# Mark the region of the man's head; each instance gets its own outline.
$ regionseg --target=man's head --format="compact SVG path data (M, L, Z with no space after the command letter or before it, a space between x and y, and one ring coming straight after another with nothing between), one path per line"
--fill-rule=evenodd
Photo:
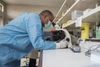
M42 26L45 27L45 25L49 23L50 22L52 22L54 18L54 16L52 12L48 10L45 10L40 13L40 17L42 22Z

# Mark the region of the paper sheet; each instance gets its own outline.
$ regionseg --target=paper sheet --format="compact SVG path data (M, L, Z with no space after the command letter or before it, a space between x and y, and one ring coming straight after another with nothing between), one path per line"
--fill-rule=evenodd
M81 27L82 23L82 17L79 17L76 21L76 25L74 26L78 27Z

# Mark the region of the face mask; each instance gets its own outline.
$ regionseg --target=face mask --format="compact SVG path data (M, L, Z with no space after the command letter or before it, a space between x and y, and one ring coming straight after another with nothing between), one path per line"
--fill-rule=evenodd
M50 21L48 21L48 24L45 24L45 28L49 28L51 26L52 22Z

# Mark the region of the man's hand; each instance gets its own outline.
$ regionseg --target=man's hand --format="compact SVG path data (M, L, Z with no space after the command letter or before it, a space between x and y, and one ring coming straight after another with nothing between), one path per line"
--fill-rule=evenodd
M57 49L60 48L66 48L68 45L68 41L67 43L66 39L61 40L59 43L56 43L56 47Z
M54 27L56 28L54 29L60 29L60 26L56 24Z

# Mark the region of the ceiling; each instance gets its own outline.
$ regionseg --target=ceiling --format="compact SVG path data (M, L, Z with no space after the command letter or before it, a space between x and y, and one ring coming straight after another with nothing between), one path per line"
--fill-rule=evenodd
M64 0L3 0L5 3L10 4L14 4L27 5L32 5L45 6L61 6L63 4Z

